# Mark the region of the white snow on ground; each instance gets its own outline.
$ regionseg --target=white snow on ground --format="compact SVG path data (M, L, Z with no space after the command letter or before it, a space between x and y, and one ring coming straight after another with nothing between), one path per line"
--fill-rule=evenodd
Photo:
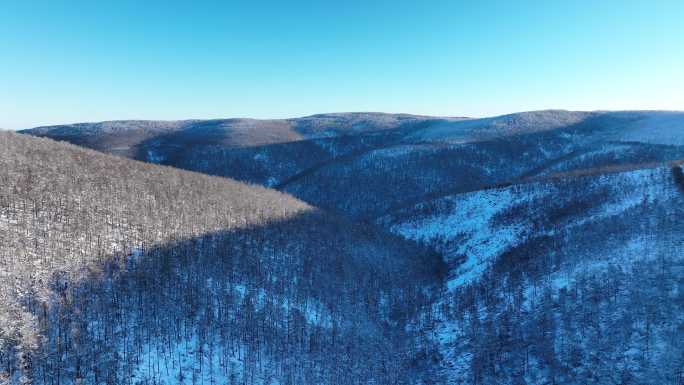
M649 114L643 119L638 120L625 129L620 139L624 141L636 141L654 144L673 145L684 145L684 112L658 112Z
M268 160L268 156L265 154L261 152L258 153L253 156L253 158L254 160L260 162L264 162Z
M493 222L496 214L520 203L529 202L532 209L555 199L565 199L559 190L573 185L571 181L538 182L451 196L418 205L408 212L402 212L400 218L391 228L393 232L410 239L433 242L440 251L446 251L447 262L458 255L466 255L463 265L454 267L447 287L451 290L458 286L478 279L488 266L489 262L495 260L503 251L524 241L528 235L526 231L534 214L517 216L514 222ZM585 188L589 198L591 192L607 189L608 197L593 207L570 217L562 226L568 228L585 224L600 219L617 218L642 204L653 205L670 204L680 197L672 181L670 167L662 167L597 176L589 176L591 183ZM662 244L662 234L643 234L634 237L624 244L613 247L598 255L587 255L581 258L583 262L573 265L571 269L563 268L549 278L556 289L570 286L581 274L606 271L611 264L624 266L625 260L634 261L654 258L659 250L676 248L676 246ZM441 318L441 307L443 303L439 301L433 305L434 328L430 337L438 343L447 379L467 378L472 356L456 348L466 332L462 324ZM556 202L562 206L582 198L582 194L570 194L571 202ZM550 228L548 235L557 230Z
M162 154L157 152L151 149L147 151L147 158L148 162L155 163L160 163L166 160L166 159Z
M388 147L374 150L367 153L360 157L358 161L363 167L378 167L383 164L382 161L388 158L392 159L408 155L417 150L415 145L399 145L401 146Z
M611 186L623 195L613 195L611 200L602 206L602 212L598 213L597 217L602 217L618 215L629 209L642 204L652 204L658 199L671 199L677 192L666 183L662 183L661 176L657 175L662 172L670 173L668 169L657 168L653 169L648 169L631 171L622 173L601 176L596 183Z
M323 139L319 139L321 140L316 140L315 142L318 146L326 151L331 155L334 157L339 155L337 145L336 147L335 141L331 140Z
M442 239L453 239L457 241L453 249L446 250L446 257L447 261L459 255L466 255L466 260L452 274L453 278L447 283L450 289L472 281L478 278L490 262L497 256L508 248L518 243L525 230L519 223L495 228L492 221L496 214L513 205L535 197L531 195L516 195L509 189L479 191L458 196L443 198L451 201L454 207L453 211L440 215L432 216L411 222L400 223L391 227L391 231L396 233L406 238L424 242L429 242Z
M587 152L562 162L552 165L538 174L538 176L547 176L556 172L563 171L574 168L572 165L581 164L586 161L599 156L613 154L619 154L632 148L630 144L608 144L598 149ZM539 149L545 153L546 158L551 158L543 147Z
M484 123L487 119L478 119L459 122L444 122L436 124L422 131L410 136L411 139L433 140L448 139L454 142L466 142L473 138L471 130Z
M217 343L209 344L208 340L201 345L197 336L193 335L182 342L168 345L163 343L153 344L148 344L144 347L140 362L134 370L132 375L134 382L147 380L157 384L169 385L185 383L190 384L225 384L250 382L243 376L247 375L249 363L245 361L245 352L243 346L237 346L232 349ZM255 382L267 385L279 385L276 380L265 374L274 372L271 361L266 359L260 368L251 368L256 374Z
M220 343L206 340L200 343L197 334L193 332L179 343L175 342L170 344L160 341L147 344L143 351L142 359L134 370L133 374L137 380L147 379L159 384L174 384L181 383L180 378L184 378L184 383L206 383L229 384L232 376L238 381L234 383L245 383L250 381L241 381L247 371L249 363L245 361L244 346L237 344L230 346L224 346ZM284 311L291 309L296 309L302 312L308 323L325 327L332 327L332 320L330 314L326 311L324 306L316 301L310 299L305 306L288 302L286 298L280 301ZM265 351L261 355L265 362L258 369L252 368L248 371L256 374L255 383L274 385L279 383L268 374L276 372ZM250 291L249 287L242 283L234 283L229 291L238 296L238 301L242 301ZM254 304L258 312L266 303L266 292L260 288L252 288L257 293ZM234 313L230 317L240 318L240 314ZM216 292L212 298L222 294ZM212 281L208 281L210 288ZM212 290L218 290L215 286Z
M376 157L398 157L407 155L415 151L416 146L412 145L399 145L397 146L387 147L373 151L372 154Z
M442 198L436 201L438 207L451 207L451 210L442 210L438 213L423 216L416 214L414 218L407 221L397 222L390 227L391 231L406 238L435 245L445 256L446 261L449 262L460 256L465 256L465 261L453 270L448 285L449 290L478 279L485 270L500 254L524 241L528 235L530 225L528 216L521 216L511 223L492 223L495 216L508 208L527 202L533 202L538 199L554 193L555 186L547 183L534 183L532 184L485 190ZM619 215L642 204L652 204L659 199L670 199L677 191L663 182L663 178L669 178L669 168L655 168L598 176L594 182L594 187L610 186L613 192L604 203L568 223L567 226L576 227L595 220ZM415 205L414 212L429 209L429 204L434 202ZM555 229L549 229L550 236Z
M656 255L650 251L658 250L659 245L655 237L650 238L646 237L639 237L631 240L626 244L621 247L607 251L602 258L574 266L572 270L565 270L554 273L550 278L553 285L557 289L569 286L580 273L605 272L611 264L616 265L624 265L624 261L651 260Z
M417 144L408 144L404 145L398 145L376 149L365 154L356 161L360 164L360 167L369 168L396 167L396 158L406 157L418 153L422 155L428 154L435 151L434 147ZM390 160L387 162L383 162L386 160Z
M632 171L618 174L599 176L595 182L595 187L608 186L613 188L610 199L590 212L583 213L581 220L569 223L568 226L578 226L596 219L618 216L640 204L663 204L676 198L678 193L668 181L670 170L665 168ZM642 235L622 245L608 249L599 256L587 256L582 263L575 265L570 269L563 269L553 274L550 278L552 285L557 289L569 286L578 279L578 275L606 272L610 265L625 266L625 261L652 260L662 248L672 249L677 246L662 244L662 234ZM478 224L479 230L471 238L475 240L488 236L504 241L509 241L511 246L526 235L506 226L492 229L489 225L493 212L504 208L522 199L513 195L510 188L504 190L493 190L489 197L480 199L483 204L470 206L473 209L463 211L463 226L453 215L450 222L443 220L432 220L423 232L419 229L413 229L411 234L433 234L438 231L442 234L455 234L464 226ZM434 310L437 320L432 338L439 343L440 351L443 355L444 369L449 378L465 378L473 356L454 348L466 332L460 323L440 319L439 311ZM525 195L535 195L554 194L552 189L544 188L544 183L535 183L523 188L516 194ZM472 280L475 275L466 273L466 277L453 279L449 282L451 286ZM472 200L474 194L468 194L464 201ZM434 309L439 309L441 303L434 304ZM406 229L407 225L403 224L397 228ZM473 243L466 238L465 243ZM495 252L497 248L491 248L490 251ZM445 226L436 230L436 226ZM518 224L524 227L525 222Z
M668 145L684 145L684 112L642 111L610 112L580 112L549 110L547 111L533 111L493 117L455 121L438 121L425 128L415 131L406 138L411 139L429 141L444 141L452 143L463 143L489 139L502 136L551 130L571 126L593 116L599 116L603 114L618 118L615 126L605 125L600 125L601 130L595 131L596 139L622 141L629 141ZM560 136L569 139L572 135L564 133Z

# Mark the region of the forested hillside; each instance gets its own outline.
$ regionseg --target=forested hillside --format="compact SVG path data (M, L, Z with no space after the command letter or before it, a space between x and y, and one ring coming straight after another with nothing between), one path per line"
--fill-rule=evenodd
M25 384L244 383L250 384L273 383L410 383L414 377L415 350L429 351L412 325L421 308L432 300L430 288L440 283L439 257L364 225L352 225L281 193L228 180L122 159L47 140L0 132L0 277L0 381Z
M434 367L434 377L453 384L589 384L680 384L684 377L684 243L684 173L677 163L651 168L606 174L591 174L516 185L442 197L405 208L380 220L397 234L437 248L444 256L450 271L443 297L433 305L434 322L424 327L440 347L440 364Z
M320 114L302 118L266 120L250 119L226 119L171 121L115 121L40 127L23 131L32 135L48 137L131 158L257 183L274 185L321 162L332 159L342 154L375 147L393 140L396 136L393 130L404 127L410 127L436 118L400 114L364 113L343 113L339 114Z
M581 112L550 110L474 119L360 113L316 115L304 118L266 121L243 119L171 122L114 122L37 128L25 133L65 140L109 153L251 183L255 185L123 159L27 136L4 134L0 224L4 228L2 306L8 310L2 322L0 365L7 380L42 383L201 383L256 384L684 384L684 170L684 113L651 111Z
M240 180L272 186L280 184L314 167L318 167L340 156L354 154L395 142L403 136L406 130L434 121L458 121L460 118L438 118L401 114L365 113L342 113L338 114L321 114L300 118L276 120L232 119L169 121L117 121L40 127L23 131L28 134L62 140L106 152L149 162L162 164Z
M402 131L402 139L349 157L342 157L289 180L278 187L313 205L364 220L371 220L399 208L429 199L436 195L472 191L492 186L556 173L594 168L598 169L629 165L635 166L684 158L684 130L675 130L676 122L684 128L684 114L660 112L597 112L539 111L482 119L426 122Z
M276 135L271 121L245 120L199 121L135 143L128 148L127 156L143 160L264 185L288 192L314 206L357 219L372 220L393 210L440 194L470 191L521 179L586 169L660 162L684 158L684 114L679 112L637 111L615 112L582 112L547 110L520 113L481 119L446 118L380 114L327 114L278 122L292 135ZM116 153L118 146L109 145L107 125L124 124L136 133L137 122L107 122L98 124L45 127L25 131L33 135L45 136ZM138 137L121 132L116 137ZM171 123L167 122L158 127L166 127Z

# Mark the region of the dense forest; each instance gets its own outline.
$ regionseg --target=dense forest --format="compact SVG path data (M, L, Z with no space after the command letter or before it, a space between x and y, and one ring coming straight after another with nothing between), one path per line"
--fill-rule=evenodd
M449 384L684 384L684 170L684 114L676 112L576 112L550 110L474 119L364 113L330 114L283 120L224 119L165 122L121 121L36 128L23 133L71 142L100 152L27 135L0 132L0 384L407 384L426 385Z
M278 192L221 179L113 157L47 140L6 133L0 135L2 180L0 193L1 261L0 375L4 382L60 384L81 383L264 383L367 383L371 378L384 383L407 383L417 350L426 351L431 347L417 344L417 332L409 327L431 300L430 288L438 285L440 273L438 256L366 226L352 225Z
M607 174L590 174L496 188L469 193L445 196L407 208L382 220L394 231L416 241L433 245L441 252L450 268L444 295L433 305L434 323L428 328L440 346L441 364L434 367L434 375L447 383L480 384L536 384L540 383L605 384L680 384L684 378L684 256L684 225L680 219L684 214L681 168L678 164Z
M519 113L489 118L471 119L382 114L332 114L285 120L224 120L156 122L121 121L34 128L23 132L33 135L43 136L141 160L272 187L290 194L316 207L356 220L371 221L404 206L427 200L439 194L467 192L506 183L581 170L664 162L684 158L684 135L676 128L684 119L683 113L637 111L631 112L581 112L550 110Z

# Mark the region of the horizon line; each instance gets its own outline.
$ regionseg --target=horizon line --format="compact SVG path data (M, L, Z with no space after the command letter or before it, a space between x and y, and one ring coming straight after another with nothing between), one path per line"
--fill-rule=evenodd
M326 112L297 116L281 118L272 118L240 116L208 118L161 119L140 119L136 118L93 120L74 121L65 123L59 123L43 124L30 127L13 129L0 127L1 131L21 131L47 127L80 125L81 124L97 124L119 122L180 122L203 121L234 120L277 121L283 121L294 120L325 116L361 114L370 114L394 116L405 116L430 119L449 119L472 120L493 118L530 113L550 112L552 111L574 113L618 113L622 112L643 113L651 112L660 113L684 113L684 110L660 109L614 109L576 110L557 108L547 108L549 109L526 110L501 114L477 116L439 115L416 114L404 112L360 111L350 111Z

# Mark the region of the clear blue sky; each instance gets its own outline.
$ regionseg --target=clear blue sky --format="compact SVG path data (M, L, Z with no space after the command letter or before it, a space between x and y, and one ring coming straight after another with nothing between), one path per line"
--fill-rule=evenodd
M165 119L235 117L291 117L322 112L349 111L377 111L466 116L480 116L544 108L584 109L684 109L684 0L641 1L617 0L577 1L400 1L177 1L2 1L0 12L0 127L14 129L46 124L117 119Z

